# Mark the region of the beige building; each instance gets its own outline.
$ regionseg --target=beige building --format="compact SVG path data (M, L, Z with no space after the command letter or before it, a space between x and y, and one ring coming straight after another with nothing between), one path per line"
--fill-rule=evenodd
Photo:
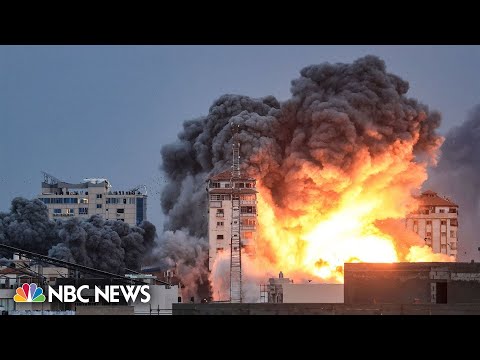
M406 222L407 229L411 230L417 233L420 237L424 239L426 244L431 247L434 253L440 253L452 256L457 257L457 247L458 239L457 235L458 229L458 205L452 202L450 199L441 197L436 193L430 190L422 193L418 198L421 204L418 210L407 217Z
M47 174L44 174L45 179L42 183L42 193L37 197L47 206L50 219L75 217L88 218L93 215L98 214L108 220L118 220L123 221L131 225L137 225L146 219L147 194L141 192L138 188L127 191L112 191L110 183L107 179L84 179L83 183L75 184L66 183Z
M248 255L254 253L255 249L254 245L256 240L257 218L256 179L243 176L233 179L231 171L225 171L208 179L209 215L208 221L209 243L209 270L211 270L218 253L225 251L229 252L232 236L238 236L240 233L240 241L242 252ZM239 220L234 220L236 210L239 214Z

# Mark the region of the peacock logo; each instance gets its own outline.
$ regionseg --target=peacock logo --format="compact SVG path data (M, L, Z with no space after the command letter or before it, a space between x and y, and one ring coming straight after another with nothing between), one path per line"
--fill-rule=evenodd
M15 302L45 302L46 299L42 288L37 286L34 282L30 284L26 283L16 289L16 293L13 298Z

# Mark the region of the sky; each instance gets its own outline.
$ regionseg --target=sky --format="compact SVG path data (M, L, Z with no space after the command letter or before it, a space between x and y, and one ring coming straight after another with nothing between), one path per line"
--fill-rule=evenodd
M230 93L258 97L273 95L281 101L290 97L290 83L304 66L326 62L353 62L356 58L369 54L378 56L386 62L388 71L398 75L411 84L408 95L443 113L442 134L462 122L471 108L480 102L480 46L200 46L0 46L0 211L7 211L13 198L17 196L32 198L40 193L43 170L65 181L76 183L86 178L109 178L114 190L127 190L141 184L147 185L148 199L147 218L160 229L164 223L160 205L160 192L165 181L159 168L161 161L160 150L163 145L174 141L183 121L207 114L210 106L221 94Z

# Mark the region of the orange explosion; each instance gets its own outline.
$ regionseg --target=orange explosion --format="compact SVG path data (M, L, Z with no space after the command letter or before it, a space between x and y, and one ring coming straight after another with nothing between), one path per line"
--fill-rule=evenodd
M413 147L416 140L408 141L396 140L384 153L372 156L366 147L355 155L351 167L347 172L337 167L326 165L322 168L306 161L301 164L297 171L288 173L285 178L287 186L284 197L288 202L288 208L275 204L270 189L258 183L258 212L259 232L255 262L260 270L267 268L273 272L281 270L293 278L316 278L330 281L343 282L343 263L348 262L451 261L449 256L433 253L416 234L406 230L403 222L394 226L392 221L401 221L418 206L410 194L419 189L427 177L427 162L414 162Z

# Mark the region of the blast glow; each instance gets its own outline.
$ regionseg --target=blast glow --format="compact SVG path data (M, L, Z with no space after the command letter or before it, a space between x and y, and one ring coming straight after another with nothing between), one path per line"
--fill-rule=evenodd
M313 180L311 192L326 188L332 193L331 201L338 204L329 208L318 208L317 203L328 204L329 198L291 198L301 210L300 215L295 217L283 214L268 195L271 191L260 184L258 199L260 239L259 244L260 256L268 256L271 268L280 269L294 278L301 279L306 277L343 283L343 263L348 262L378 262L387 263L401 261L453 261L450 257L440 254L434 254L419 236L405 230L401 232L396 231L396 237L378 228L375 223L382 220L391 219L403 220L409 212L419 206L411 195L412 191L419 189L427 177L427 163L414 163L413 147L415 139L411 142L397 141L381 155L373 157L365 150L355 156L354 171L348 174L337 168L327 166L322 169L311 169L306 163L301 170ZM297 173L298 179L303 177ZM405 247L405 242L410 243Z

